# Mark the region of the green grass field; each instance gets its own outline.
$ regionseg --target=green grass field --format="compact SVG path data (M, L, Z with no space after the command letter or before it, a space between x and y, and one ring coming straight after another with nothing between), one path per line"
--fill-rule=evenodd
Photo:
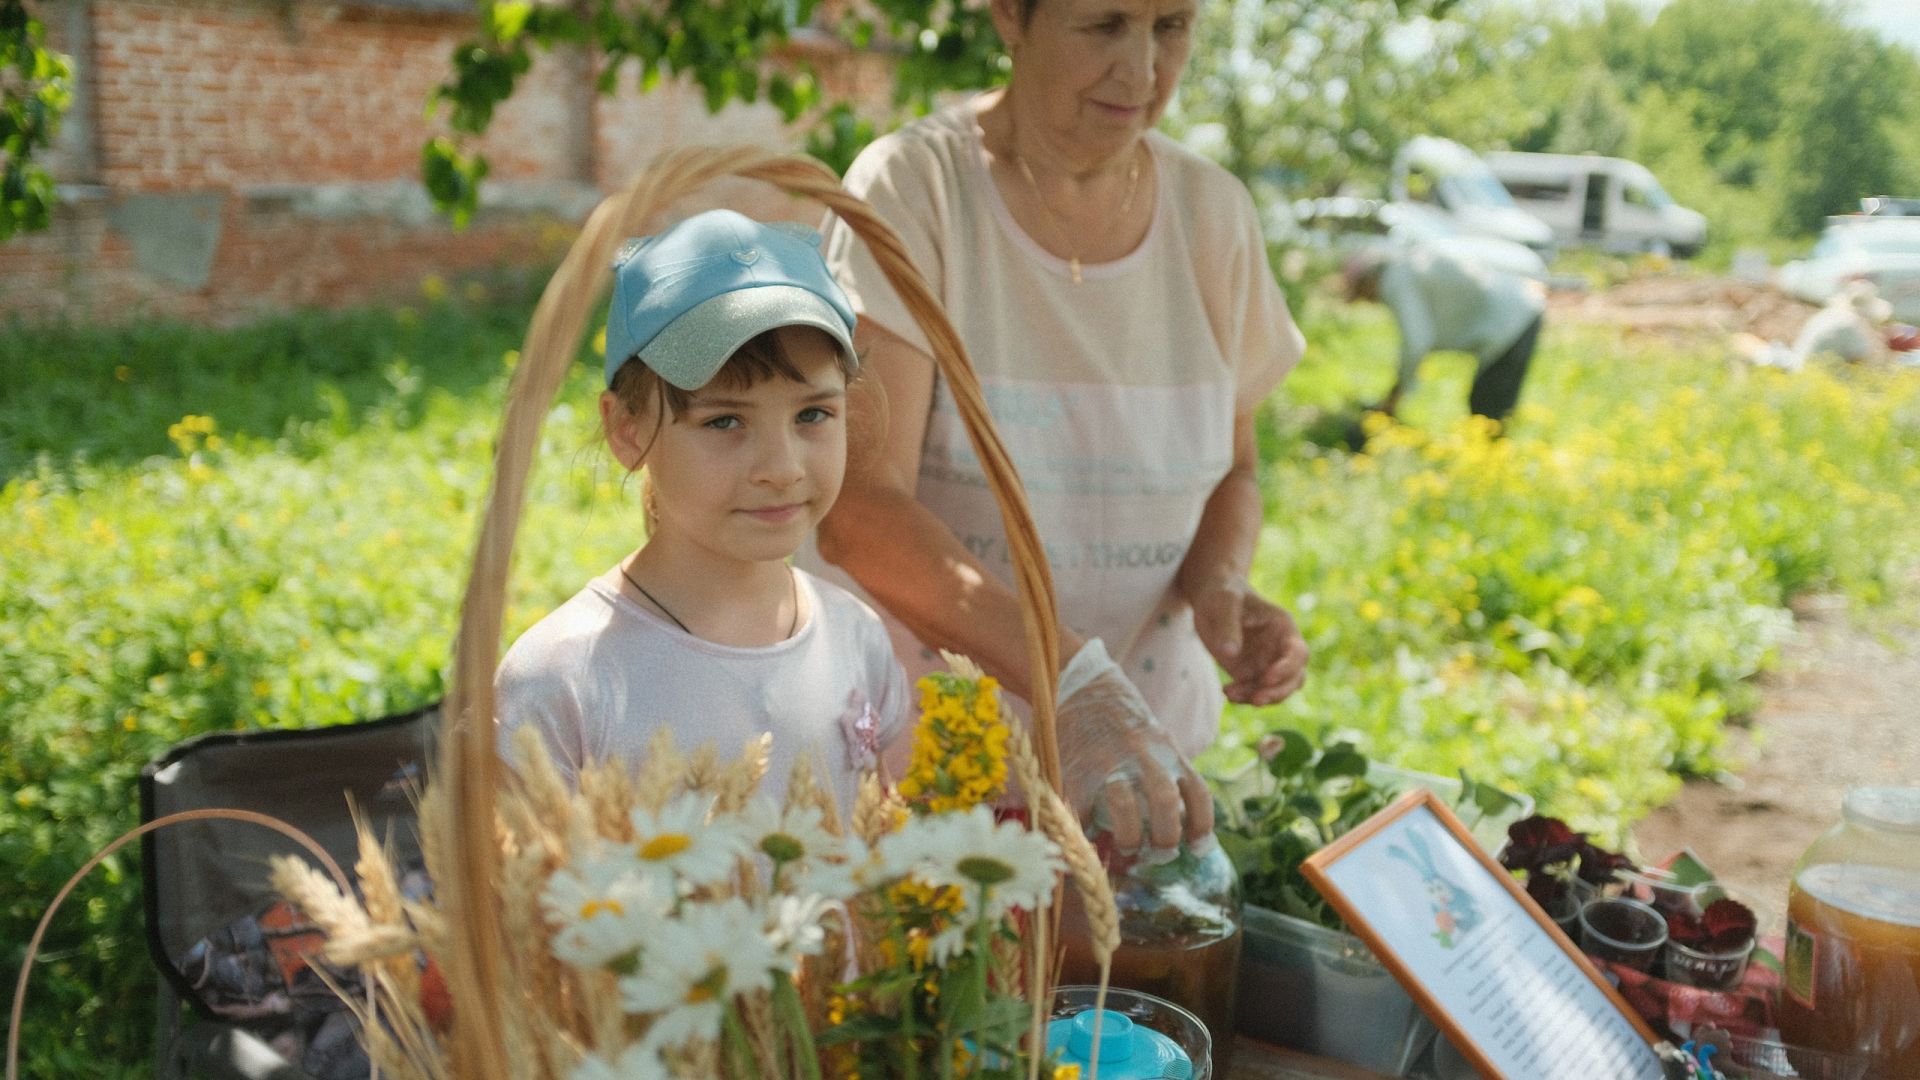
M1410 767L1473 775L1527 791L1544 807L1612 837L1673 790L1680 775L1720 770L1722 725L1753 701L1750 681L1791 627L1784 602L1797 591L1829 588L1871 605L1914 563L1920 528L1920 373L1814 369L1794 376L1731 369L1720 356L1631 344L1606 331L1550 328L1511 438L1496 440L1463 419L1467 360L1431 360L1405 426L1376 430L1366 453L1346 449L1352 403L1379 395L1390 376L1393 334L1381 312L1314 306L1305 321L1312 351L1262 417L1269 512L1257 582L1296 611L1315 650L1309 686L1283 707L1231 711L1212 765L1230 765L1270 725L1353 733L1370 752ZM505 381L528 313L523 301L461 294L402 309L294 316L226 332L159 324L118 329L0 327L9 373L0 393L0 809L0 931L9 986L33 923L67 874L135 819L133 780L145 760L184 736L215 729L336 723L400 710L438 697ZM26 1035L28 1076L145 1075L151 974L139 931L137 858L111 859L62 912L32 990ZM522 629L639 539L638 495L595 444L594 379L584 365L551 420L521 536L508 630Z

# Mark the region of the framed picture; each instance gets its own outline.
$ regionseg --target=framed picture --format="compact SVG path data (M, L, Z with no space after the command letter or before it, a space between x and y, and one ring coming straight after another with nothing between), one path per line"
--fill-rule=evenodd
M1653 1046L1659 1038L1511 876L1471 839L1468 829L1441 800L1425 789L1410 793L1304 862L1303 872L1478 1071L1489 1080L1530 1080L1537 1077L1584 1077L1599 1080L1660 1080L1664 1071Z

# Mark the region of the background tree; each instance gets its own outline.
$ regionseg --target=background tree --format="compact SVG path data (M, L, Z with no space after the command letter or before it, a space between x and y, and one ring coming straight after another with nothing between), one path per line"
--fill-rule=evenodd
M1847 24L1843 12L1819 0L1675 0L1655 13L1630 0L1611 0L1597 9L1520 6L1471 7L1459 16L1472 41L1505 41L1499 64L1428 94L1433 130L1478 148L1610 152L1645 163L1679 201L1707 213L1714 245L1722 255L1739 246L1765 245L1784 253L1787 240L1817 229L1824 215L1852 210L1861 196L1901 191L1920 181L1920 131L1902 124L1899 105L1920 93L1920 56Z
M1549 150L1559 153L1591 153L1618 157L1626 152L1634 136L1633 116L1614 76L1599 64L1591 64L1582 70L1573 85L1571 98L1561 112Z
M1914 64L1901 65L1892 51L1864 32L1828 35L1801 61L1804 78L1793 81L1783 100L1782 120L1773 145L1773 171L1778 180L1777 224L1791 233L1816 229L1827 215L1855 210L1861 196L1905 191L1915 179L1915 161L1902 159L1892 133L1892 124L1911 121L1911 105L1920 89L1920 72Z
M1191 66L1181 88L1173 121L1251 187L1295 196L1332 193L1356 181L1380 180L1400 143L1425 130L1420 99L1440 84L1475 70L1462 28L1440 21L1457 0L1212 0L1203 4Z
M835 16L824 15L818 0L670 0L645 6L617 0L577 0L568 7L524 0L478 0L479 32L455 50L452 76L436 91L435 102L447 106L450 135L432 138L423 149L423 174L434 200L462 223L472 213L488 162L469 144L489 126L495 107L509 98L540 52L563 46L589 46L601 62L600 91L617 93L625 70L635 66L641 91L651 90L664 78L685 77L701 88L708 108L716 112L731 102L769 101L788 122L813 114L808 150L840 171L876 132L871 118L859 117L848 103L824 101L816 75L803 63L775 60L797 30L823 24L855 49L881 48L895 56L894 103L900 109L925 112L943 89L988 87L1005 76L1005 60L984 5L885 0L847 6Z
M44 228L49 222L55 191L51 177L33 159L35 154L52 143L60 118L71 102L68 58L44 48L44 26L29 14L23 0L0 0L0 240L5 240L17 231Z

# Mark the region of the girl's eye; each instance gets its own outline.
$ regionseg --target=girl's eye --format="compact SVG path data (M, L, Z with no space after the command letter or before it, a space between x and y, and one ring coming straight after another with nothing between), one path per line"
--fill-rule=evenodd
M1162 21L1157 28L1161 33L1169 33L1173 34L1184 33L1188 28L1188 20L1184 17L1177 17Z
M742 423L738 416L728 415L714 417L703 422L701 426L709 429L723 431L736 430Z
M823 423L832 419L834 414L830 410L820 407L809 407L800 411L796 418L799 423L806 424L814 424Z

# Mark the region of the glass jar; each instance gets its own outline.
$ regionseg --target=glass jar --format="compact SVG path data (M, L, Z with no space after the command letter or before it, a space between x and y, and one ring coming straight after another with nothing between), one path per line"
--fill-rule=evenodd
M1060 1063L1080 1066L1082 1076L1092 1076L1097 1061L1099 1076L1116 1079L1165 1080L1172 1077L1186 1077L1190 1080L1213 1080L1212 1036L1189 1011L1157 997L1126 989L1108 988L1103 999L1096 985L1062 985L1055 990L1048 1028L1049 1051L1060 1053ZM1107 1010L1096 1029L1093 1022L1096 1004Z
M1846 793L1841 823L1817 840L1793 869L1778 1025L1786 1041L1818 1049L1867 1055L1876 1061L1871 1076L1920 1077L1920 787L1861 787Z
M1155 865L1116 855L1106 860L1118 910L1122 942L1112 958L1110 985L1162 997L1193 1013L1213 1036L1215 1075L1225 1075L1232 1048L1239 964L1242 946L1242 894L1238 874L1228 856L1216 843L1201 855L1184 848L1172 862ZM1062 923L1064 955L1060 983L1097 984L1100 975L1091 955L1086 917L1073 890L1069 890Z

